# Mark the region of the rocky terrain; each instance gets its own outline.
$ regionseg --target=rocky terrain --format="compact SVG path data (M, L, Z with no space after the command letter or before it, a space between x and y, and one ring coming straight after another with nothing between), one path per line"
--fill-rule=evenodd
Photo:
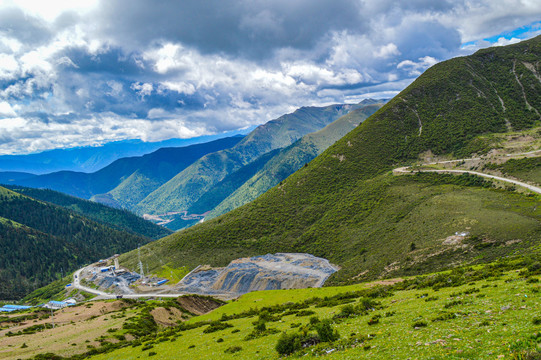
M253 291L283 289L318 287L322 286L328 277L339 269L325 259L302 253L277 253L234 260L225 268L200 267L188 275L179 283L178 290L183 292L214 295L239 295Z

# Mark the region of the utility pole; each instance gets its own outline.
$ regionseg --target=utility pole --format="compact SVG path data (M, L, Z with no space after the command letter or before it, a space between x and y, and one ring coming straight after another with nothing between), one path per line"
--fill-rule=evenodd
M140 254L140 247L138 247L138 254L139 266L141 277L144 278L144 272L143 265L141 261Z

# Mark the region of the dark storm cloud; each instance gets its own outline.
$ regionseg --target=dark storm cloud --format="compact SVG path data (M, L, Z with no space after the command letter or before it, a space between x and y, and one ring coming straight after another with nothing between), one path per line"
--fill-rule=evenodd
M406 22L400 29L395 40L395 44L401 49L402 59L416 59L425 56L431 56L440 59L446 59L453 55L460 48L461 42L460 34L456 29L445 26L435 21L420 21L418 22Z
M147 0L135 2L126 0L119 1L104 1L100 16L101 34L107 38L111 33L116 40L136 46L146 46L160 40L178 42L194 47L204 53L214 53L239 54L258 57L271 55L273 50L290 47L301 49L309 49L323 36L330 31L347 30L357 32L368 32L368 23L361 11L360 2L353 0L314 1L313 0L237 1L212 0L208 1L193 0L181 1L157 1Z
M70 60L66 65L66 71L74 71L80 73L90 72L91 73L109 73L119 77L125 75L132 76L141 75L145 74L145 65L148 66L136 53L127 53L118 47L109 47L102 49L96 53L92 53L85 47L76 47L72 48L67 48L57 54L58 58L66 58Z
M14 38L24 44L32 46L44 43L52 38L53 34L43 20L26 14L21 10L17 8L6 8L4 9L0 9L0 34Z

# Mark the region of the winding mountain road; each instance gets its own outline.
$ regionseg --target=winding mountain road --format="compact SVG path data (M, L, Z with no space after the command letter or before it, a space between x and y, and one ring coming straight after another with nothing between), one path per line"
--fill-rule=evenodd
M475 171L468 170L426 169L422 169L424 170L416 169L414 170L409 167L400 167L393 170L393 174L410 174L420 172L450 173L472 174L483 177L497 180L514 184L515 185L520 186L529 190L536 193L541 194L541 187L534 186L523 182L503 177L479 172ZM450 160L438 162L433 162L420 165L422 166L444 164L469 161L481 160L481 158L471 158L467 159ZM536 150L525 153L515 154L506 154L502 156L508 157L515 156L522 156L532 154L541 151L541 150Z

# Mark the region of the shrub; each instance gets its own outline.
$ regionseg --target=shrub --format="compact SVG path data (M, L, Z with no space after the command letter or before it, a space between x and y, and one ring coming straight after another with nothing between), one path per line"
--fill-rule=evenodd
M233 346L231 347L230 347L225 350L224 349L224 353L235 353L242 350L242 347L238 346Z
M266 326L264 321L260 320L255 325L254 330L260 332L264 332L266 330Z
M319 337L322 342L332 342L337 340L341 337L340 336L337 330L333 329L331 325L331 321L327 319L322 321L316 325L316 330Z
M298 311L296 314L297 317L309 316L315 314L315 312L310 310L300 310L302 311Z
M218 343L224 342L223 338L219 338L215 341Z
M289 334L284 331L280 337L275 348L277 352L281 355L288 355L293 353L301 349L301 338L300 334L293 333Z
M433 322L440 321L444 321L457 318L456 317L456 314L443 312L437 316L432 320Z
M347 318L356 315L356 312L354 306L350 304L349 304L342 307L340 313L336 315L335 316L335 317L340 318Z
M381 318L381 315L377 314L379 315L375 315L371 317L367 323L369 325L374 325L379 323L379 319Z
M205 333L210 333L226 329L227 328L234 327L231 324L219 321L214 321L209 324L209 326L202 332Z

